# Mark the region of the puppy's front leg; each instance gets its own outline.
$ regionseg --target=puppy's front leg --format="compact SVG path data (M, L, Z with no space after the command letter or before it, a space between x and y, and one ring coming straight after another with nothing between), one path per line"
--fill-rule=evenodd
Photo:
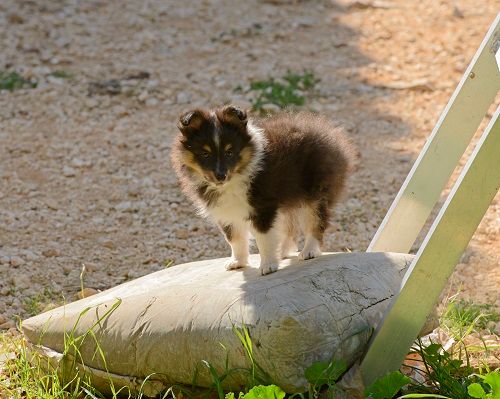
M228 243L230 244L232 252L231 258L225 263L226 270L231 270L249 266L249 255L248 232L246 227L233 224L220 226Z

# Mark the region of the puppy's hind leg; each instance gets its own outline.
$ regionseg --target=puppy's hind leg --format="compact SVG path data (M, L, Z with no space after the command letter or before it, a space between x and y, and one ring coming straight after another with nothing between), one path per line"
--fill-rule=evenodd
M285 223L284 231L284 235L283 239L281 243L281 259L288 258L294 256L298 249L297 245L296 240L298 234L297 225L298 222L294 214L291 211L285 218L284 225Z
M282 259L293 257L298 250L297 244L295 240L295 236L293 236L287 235L284 239L281 245L281 255Z
M329 214L329 208L326 203L320 202L310 206L306 206L302 215L301 225L305 236L305 240L304 247L297 257L301 260L305 260L314 258L320 256L322 252L320 248L322 244L324 232L328 224Z

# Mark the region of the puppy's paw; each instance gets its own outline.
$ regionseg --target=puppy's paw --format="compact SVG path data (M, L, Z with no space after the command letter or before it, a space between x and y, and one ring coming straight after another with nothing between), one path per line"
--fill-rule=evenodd
M261 274L262 275L266 275L274 272L277 271L279 263L277 261L275 262L261 262L259 270L260 270Z
M300 260L305 260L312 259L316 257L319 257L322 253L320 249L318 248L308 248L306 247L299 253L298 258Z
M282 259L294 257L295 256L297 251L298 251L297 245L293 241L289 241L284 243L283 244L281 250L281 257Z
M297 255L296 252L297 251L288 251L286 252L282 252L281 257L281 259L288 259L292 258Z
M244 261L233 258L230 258L225 264L226 271L227 270L233 270L245 267L249 265L248 261Z

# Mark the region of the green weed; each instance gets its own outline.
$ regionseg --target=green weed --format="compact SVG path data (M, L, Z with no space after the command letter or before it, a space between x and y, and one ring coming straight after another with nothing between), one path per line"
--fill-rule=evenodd
M108 310L83 334L77 334L77 327L80 321L92 308L86 308L81 312L73 328L64 334L64 348L61 361L56 365L49 362L47 358L28 349L28 344L21 336L8 339L6 335L0 335L0 398L19 399L56 399L105 398L104 394L92 387L88 374L83 372L84 360L81 351L82 345L90 339L94 349L91 359L99 363L104 371L109 372L104 352L98 342L97 327L117 309L121 302L119 300ZM476 370L470 364L466 347L460 352L445 352L441 345L432 343L426 346L419 339L412 350L422 364L412 368L424 378L413 380L398 371L390 373L376 381L366 389L365 396L374 399L438 398L449 399L500 399L500 374L498 370ZM226 359L222 371L218 370L206 359L200 363L208 370L212 383L211 387L205 391L205 398L233 399L284 399L285 393L273 383L271 378L255 359L254 345L247 326L233 327L233 331L240 341L250 365L248 368L230 368L228 351L221 343L221 348L226 351ZM305 376L309 384L308 392L289 396L290 399L297 397L301 399L336 398L336 383L348 368L344 360L333 360L329 362L316 362L305 370ZM453 321L450 328L458 328L458 337L463 337L463 333L471 331L470 325L477 326L478 317L487 314L482 307L460 305L449 309L444 316ZM143 399L147 381L154 376L150 374L143 382L139 392L133 396L126 388L117 389L110 379L109 388L112 398L124 397ZM195 388L196 380L195 374L192 390L182 387L171 387L162 394L161 399L178 396L185 398L200 397ZM236 374L248 376L248 384L242 392L225 392L223 385ZM85 270L83 267L80 279L82 289ZM36 308L34 299L32 306Z
M56 70L52 72L49 75L57 78L66 79L71 79L75 76L74 75L72 72L64 70Z
M77 399L79 394L76 392L71 392L51 367L47 361L36 355L30 356L27 349L25 340L20 337L12 338L2 335L0 338L0 346L9 356L2 364L0 375L0 397L4 398L20 399L51 398L60 398Z
M208 369L212 382L212 385L209 389L206 396L209 397L214 390L217 394L218 399L225 399L225 396L223 388L223 384L225 380L235 373L249 371L245 369L233 368L229 368L229 355L225 346L220 344L222 348L226 353L225 363L224 366L224 370L221 375L210 362L206 360L202 360L202 364ZM196 373L193 380L193 388L196 384Z
M28 344L22 336L12 337L5 335L0 335L0 353L8 354L7 359L0 363L0 398L4 397L11 399L55 399L106 398L103 394L98 391L91 385L89 376L84 374L82 368L85 364L81 355L80 348L86 340L93 339L96 348L92 358L93 360L98 357L107 372L105 356L98 342L94 329L104 321L122 302L118 300L115 304L98 319L83 335L76 335L76 329L80 320L91 308L82 311L72 330L64 334L64 348L61 361L56 365L35 350L28 348ZM125 393L120 390L115 389L112 381L110 379L110 390L114 399Z
M394 397L403 387L411 383L411 379L398 371L388 373L388 374L380 378L372 384L365 389L365 396L374 399L390 399Z
M271 385L263 386L265 385L256 386L249 390L249 392L245 394L241 392L239 394L238 399L284 399L286 394L282 389L275 385ZM225 395L225 399L235 399L235 395L232 391Z
M308 389L309 399L315 399L319 397L322 387L326 387L326 393L328 398L334 398L334 391L337 380L344 374L347 369L347 363L343 360L335 360L335 359L330 362L315 362L305 370L305 376L309 384Z
M84 290L84 278L86 271L86 267L84 263L82 263L81 271L79 275L80 287L80 292L83 298Z
M425 383L412 380L398 371L393 372L379 379L366 388L365 395L372 399L391 399L397 397L397 399L418 398L469 399L473 398L500 399L500 371L488 371L485 375L474 373L474 370L466 360L455 358L449 353L443 350L441 345L432 343L425 347L419 339L412 352L418 354L421 362L421 367L411 367L425 378ZM407 391L406 395L396 396L403 389Z
M500 398L500 371L488 372L485 376L477 376L483 380L478 383L474 383L468 386L468 393L471 397L475 398L484 399L496 399Z
M294 106L299 107L304 105L307 97L311 95L315 86L320 80L310 71L306 71L301 74L294 73L290 71L280 79L276 79L272 77L267 80L254 81L250 83L250 91L255 92L255 96L252 100L252 108L256 111L263 113L266 105L272 104L280 108Z
M452 298L448 304L441 318L441 327L457 341L461 341L466 336L477 330L479 331L488 329L488 322L500 322L500 314L491 304L476 304L471 301L459 300Z
M37 85L37 83L30 80L26 79L16 72L12 72L0 71L0 90L6 90L11 91L22 88L26 87L31 88L35 88Z
M268 373L261 367L255 359L253 352L253 343L250 336L248 329L244 323L241 328L239 328L233 325L233 331L236 335L240 341L245 351L246 356L249 361L251 366L249 372L251 377L249 386L250 388L257 385L267 385L272 384L272 379Z
M29 316L34 316L40 313L48 308L51 308L62 304L64 299L61 294L57 294L51 288L46 288L42 291L33 296L26 298L23 306Z

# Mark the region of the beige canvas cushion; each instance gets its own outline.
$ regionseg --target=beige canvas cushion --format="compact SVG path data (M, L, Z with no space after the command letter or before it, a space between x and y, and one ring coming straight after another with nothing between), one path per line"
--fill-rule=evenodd
M249 367L250 363L232 327L246 325L252 340L255 360L267 372L274 382L288 392L304 391L307 384L303 371L315 361L328 361L335 357L351 364L359 358L390 300L399 290L404 271L411 261L412 255L388 253L343 253L325 255L309 261L284 260L276 273L262 277L258 271L259 256L251 255L252 267L233 271L224 270L225 258L178 265L123 284L93 296L47 312L24 321L21 328L34 349L59 362L64 349L64 335L80 336L92 328L106 359L106 364L95 354L96 344L91 336L86 337L80 349L85 367L82 372L89 374L97 386L104 390L110 377L118 387L124 385L136 390L148 375L146 391L152 395L174 384L192 384L195 373L197 386L210 386L211 380L207 369L202 360L208 361L222 374L227 356L230 368ZM238 373L225 381L226 388L237 389L244 384L249 375ZM115 305L116 309L103 317Z

